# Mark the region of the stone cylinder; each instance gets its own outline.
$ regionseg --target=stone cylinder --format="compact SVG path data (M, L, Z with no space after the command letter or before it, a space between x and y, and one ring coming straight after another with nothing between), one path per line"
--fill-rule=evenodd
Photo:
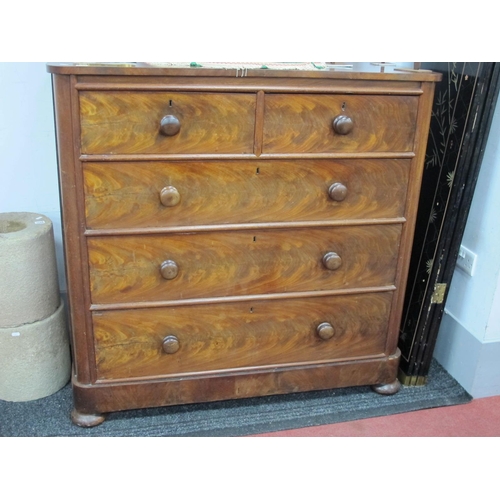
M0 399L14 402L29 401L39 399L54 394L68 383L71 369L69 344L66 325L66 318L62 302L55 312L48 317L40 321L15 327L0 328Z
M23 212L19 213L0 213L0 399L15 402L35 400L51 395L66 385L70 378L71 360L66 318L58 283L52 220L42 215Z
M53 314L60 304L60 297L57 273L53 229L51 220L43 215L32 213L20 212L18 213L0 213L0 327L16 326L41 320Z

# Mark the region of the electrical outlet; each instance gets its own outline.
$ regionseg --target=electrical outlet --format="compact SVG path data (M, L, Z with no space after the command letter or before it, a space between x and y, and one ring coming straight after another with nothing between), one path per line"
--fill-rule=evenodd
M457 260L456 267L464 271L467 275L473 276L475 268L476 263L477 255L462 245L461 244Z

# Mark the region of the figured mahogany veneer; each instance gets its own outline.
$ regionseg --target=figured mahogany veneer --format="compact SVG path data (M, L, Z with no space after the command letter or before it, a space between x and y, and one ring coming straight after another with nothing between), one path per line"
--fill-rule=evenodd
M274 301L258 300L241 303L116 311L93 313L98 379L144 377L260 367L287 364L328 362L356 357L383 356L385 347L385 335L393 293L370 294ZM318 335L317 326L327 321L334 329L334 335L326 341ZM166 337L177 338L178 350L171 354L164 352L162 345Z
M403 217L405 213L406 193L411 160L404 159L311 160L303 159L297 161L270 160L248 161L196 161L112 163L83 163L86 219L87 227L95 229L109 228L154 227L239 223L345 220ZM167 187L175 188L179 198L175 205L166 207L161 201L162 190ZM347 192L340 203L329 197L329 188L338 182L344 185Z
M134 92L81 92L79 101L81 117L81 153L86 154L173 153L251 153L253 149L256 94L222 94L212 93L202 94ZM162 131L162 119L166 116L173 116L179 121L179 132L167 134Z
M413 96L396 96L298 95L292 97L288 95L271 95L266 98L266 109L264 120L263 153L287 153L362 152L387 152L392 151L405 152L413 150L418 98ZM338 117L344 117L343 123L335 122Z
M377 225L317 229L217 232L206 232L195 234L140 236L92 237L88 239L91 296L93 303L105 303L167 300L321 290L393 285L401 231L401 225ZM342 263L336 270L329 270L321 259L332 250L340 256ZM159 269L166 260L176 263L179 272L171 279L165 279Z
M328 71L280 71L250 70L242 77L229 70L189 68L148 68L138 64L128 68L105 66L52 65L58 144L59 169L73 352L74 423L83 426L99 425L103 413L128 409L315 390L354 385L371 385L382 394L395 393L399 354L397 341L435 83L441 76L433 73L351 73Z

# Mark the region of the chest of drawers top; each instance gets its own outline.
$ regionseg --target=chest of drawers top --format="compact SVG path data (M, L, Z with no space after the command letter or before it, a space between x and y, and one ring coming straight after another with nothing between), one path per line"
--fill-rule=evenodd
M424 92L423 85L437 80L440 76L433 73L361 73L341 71L248 70L243 77L235 77L233 70L215 70L200 68L175 68L54 65L48 71L72 78L78 97L82 156L161 155L245 155L254 156L301 154L378 154L413 151L419 98ZM175 123L161 122L171 116ZM348 117L349 123L342 123L341 117Z

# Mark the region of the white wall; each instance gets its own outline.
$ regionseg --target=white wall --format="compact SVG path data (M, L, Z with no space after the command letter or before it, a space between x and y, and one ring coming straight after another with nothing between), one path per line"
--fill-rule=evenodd
M477 254L476 269L472 277L457 268L455 272L446 305L446 309L458 319L462 325L480 341L500 340L500 337L495 338L488 326L500 270L500 194L500 143L498 139L500 135L500 106L495 111L488 141L462 241L462 244Z
M51 78L44 63L0 63L0 212L33 212L43 214L53 220L60 285L62 290L66 289L64 277L57 169Z
M485 338L486 341L495 341L500 338L500 273L499 271L496 287L495 294L493 298L492 306L490 315L488 323L486 327L486 331ZM500 365L500 358L499 363ZM499 223L500 226L500 220Z
M482 397L500 394L500 198L500 103L496 108L463 238L461 243L478 255L473 277L469 276L459 269L455 270L445 309L445 315L439 331L435 356L452 375L475 397Z

